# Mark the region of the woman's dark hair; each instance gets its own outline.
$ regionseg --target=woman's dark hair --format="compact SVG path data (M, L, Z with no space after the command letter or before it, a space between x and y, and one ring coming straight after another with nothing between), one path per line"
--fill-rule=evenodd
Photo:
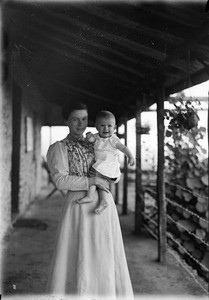
M88 111L86 104L85 104L81 102L76 102L78 103L68 103L68 104L63 106L62 109L62 116L66 122L66 119L67 121L71 113L75 110L84 110Z

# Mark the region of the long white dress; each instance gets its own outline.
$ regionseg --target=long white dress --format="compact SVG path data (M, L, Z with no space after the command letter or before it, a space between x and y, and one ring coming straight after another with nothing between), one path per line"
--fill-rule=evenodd
M109 205L99 216L94 212L99 203L97 191L92 203L78 204L76 200L84 197L89 187L87 178L89 169L94 162L94 150L91 144L84 141L73 141L67 138L50 146L47 155L47 159L52 178L59 189L67 190L60 219L48 283L47 292L51 294L88 296L97 299L104 297L110 299L119 297L120 298L133 299L133 294L132 287L126 260L121 232L118 216L115 204L111 193L108 194L109 198L108 201Z

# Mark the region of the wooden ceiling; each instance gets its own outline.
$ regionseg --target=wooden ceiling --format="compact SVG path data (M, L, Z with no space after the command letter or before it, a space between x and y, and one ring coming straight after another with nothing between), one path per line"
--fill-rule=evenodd
M134 117L136 106L136 99L139 99L143 109L156 102L156 90L159 76L164 75L165 96L205 81L209 79L209 13L206 8L206 1L198 1L160 1L85 1L43 2L5 1L3 8L3 31L9 41L11 54L16 52L23 63L27 68L46 101L62 105L68 102L77 101L87 102L90 110L90 119L94 119L96 113L101 109L107 109L115 113L118 119Z

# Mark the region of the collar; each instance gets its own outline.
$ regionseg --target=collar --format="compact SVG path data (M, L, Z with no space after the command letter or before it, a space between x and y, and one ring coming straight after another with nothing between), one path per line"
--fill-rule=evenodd
M83 141L84 139L84 137L83 136L78 138L76 138L70 135L70 132L67 136L67 139L70 141L76 141L74 142L79 141Z

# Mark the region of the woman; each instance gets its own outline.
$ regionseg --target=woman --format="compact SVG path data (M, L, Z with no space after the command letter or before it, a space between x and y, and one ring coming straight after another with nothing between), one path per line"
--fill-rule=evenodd
M88 114L86 106L80 103L77 103L63 110L63 116L65 120L65 124L69 127L69 135L63 140L55 143L50 146L47 154L47 160L52 178L58 189L67 191L64 201L51 268L50 277L48 283L48 292L52 293L91 296L113 297L126 297L131 300L133 293L126 261L123 243L117 212L112 195L108 190L109 186L108 182L104 179L96 177L92 178L88 177L90 168L94 162L94 150L92 144L84 140L83 135L88 123ZM95 191L93 202L86 204L78 204L77 200L83 198L90 186L95 185L101 189L105 190L108 194L109 205L103 214L98 215L93 212L99 204L97 191Z

